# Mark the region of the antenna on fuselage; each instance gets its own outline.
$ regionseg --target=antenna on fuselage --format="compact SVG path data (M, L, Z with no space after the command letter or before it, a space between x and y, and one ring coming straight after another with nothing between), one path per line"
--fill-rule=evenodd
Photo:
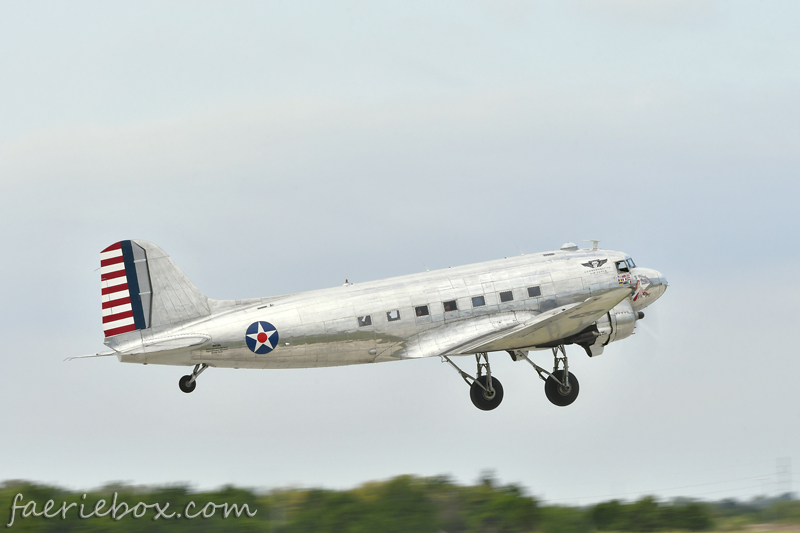
M524 256L524 252L522 250L519 246L515 244L515 245L518 249L520 251L520 255L523 256Z
M598 242L599 244L600 240L588 240L584 242L592 242L593 244L591 250L597 250L598 248Z
M421 261L421 265L422 263L428 273L430 271L425 263Z

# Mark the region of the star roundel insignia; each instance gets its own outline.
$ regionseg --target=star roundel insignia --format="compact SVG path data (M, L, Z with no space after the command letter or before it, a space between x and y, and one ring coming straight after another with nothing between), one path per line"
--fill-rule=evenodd
M277 330L271 323L264 321L259 321L253 323L247 328L245 338L248 348L256 354L267 354L277 347L279 339L279 335Z

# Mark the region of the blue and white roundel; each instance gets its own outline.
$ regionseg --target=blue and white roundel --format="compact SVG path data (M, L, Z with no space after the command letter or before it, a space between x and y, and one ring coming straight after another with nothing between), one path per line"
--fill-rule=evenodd
M245 338L248 348L256 354L267 354L277 347L279 339L279 335L277 330L271 323L264 321L261 321L252 323L247 329Z

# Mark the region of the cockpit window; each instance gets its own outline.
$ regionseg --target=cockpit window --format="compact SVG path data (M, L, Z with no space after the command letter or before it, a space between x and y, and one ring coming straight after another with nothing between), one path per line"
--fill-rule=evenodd
M628 272L630 271L628 265L626 261L622 260L617 262L616 265L619 272Z
M630 268L635 268L636 266L633 260L631 259L627 259L627 263Z

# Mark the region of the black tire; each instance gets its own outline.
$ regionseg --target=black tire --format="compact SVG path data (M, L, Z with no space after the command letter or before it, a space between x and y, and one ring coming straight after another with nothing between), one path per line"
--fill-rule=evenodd
M196 380L190 383L189 382L192 376L190 375L186 375L181 377L179 381L179 387L182 392L186 393L190 393L195 390L197 384Z
M497 378L492 377L492 387L495 393L491 396L476 382L480 382L482 386L487 386L487 376L481 376L471 385L470 392L470 397L474 405L479 409L486 411L492 410L499 406L503 398L503 386Z
M550 375L545 382L545 394L550 402L557 406L567 406L573 403L577 397L579 392L579 383L576 377L570 371L568 381L569 385L569 389L565 391L559 382L563 380L564 371L560 369L552 373L556 380Z

